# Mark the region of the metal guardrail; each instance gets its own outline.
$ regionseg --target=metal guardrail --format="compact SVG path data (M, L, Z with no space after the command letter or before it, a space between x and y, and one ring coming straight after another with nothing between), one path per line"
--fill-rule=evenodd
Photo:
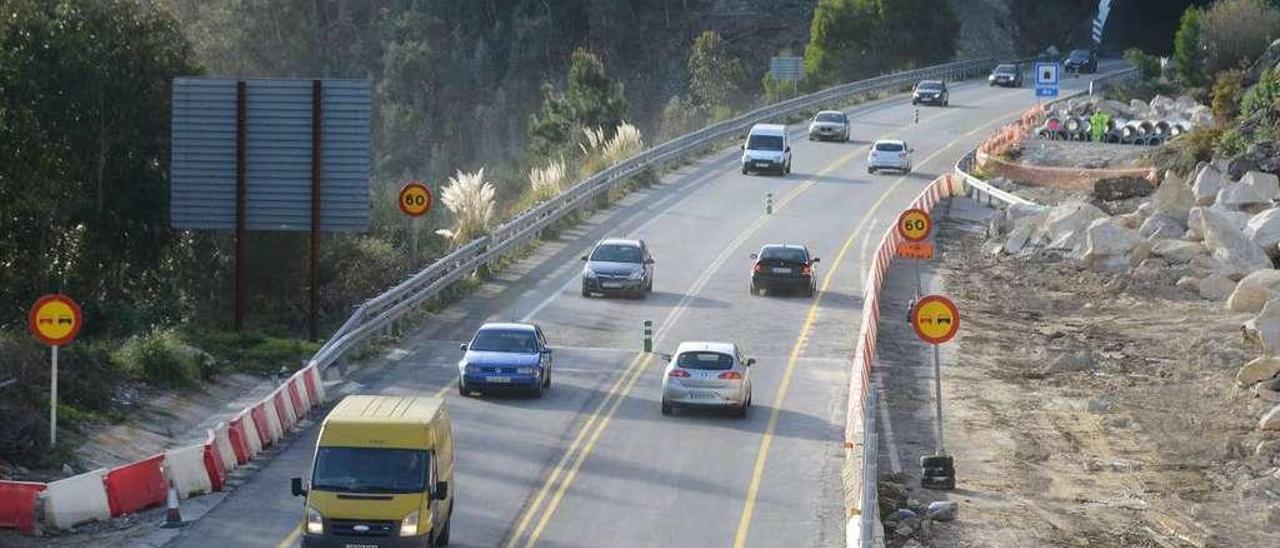
M1006 207L1016 205L1033 206L1037 204L995 187L971 174L977 163L977 153L980 143L965 154L957 163L954 169L955 173L962 178L966 189L966 193L969 197L981 202L984 196L988 205L1002 205ZM1088 95L1105 87L1126 79L1130 79L1139 74L1138 68L1132 68L1092 79L1087 89L1062 97L1050 103L1052 109L1053 104L1065 102L1083 96Z
M549 225L590 203L591 199L622 181L645 170L688 155L748 130L754 124L778 119L864 94L896 90L922 79L937 78L960 80L988 71L996 63L992 58L982 58L905 71L837 86L763 107L665 142L615 164L584 180L557 196L536 205L496 228L490 234L464 245L385 292L362 303L309 361L323 371L346 353L420 304L470 273L511 252L524 243L533 239Z

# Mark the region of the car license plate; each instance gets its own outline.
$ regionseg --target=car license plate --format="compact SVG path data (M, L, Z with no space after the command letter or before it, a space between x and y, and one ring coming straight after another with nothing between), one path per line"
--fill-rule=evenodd
M377 548L377 545L369 544L345 544L345 548Z
M771 269L773 273L782 274L788 274L792 272L792 268L784 268L776 267Z
M602 282L600 287L607 288L621 288L623 285L619 282Z
M755 165L757 167L768 167L771 165L767 162L756 162Z
M691 391L689 397L693 399L711 399L715 398L715 393L711 391L701 390L695 390Z
M484 379L489 383L511 383L511 378L507 376L488 376Z

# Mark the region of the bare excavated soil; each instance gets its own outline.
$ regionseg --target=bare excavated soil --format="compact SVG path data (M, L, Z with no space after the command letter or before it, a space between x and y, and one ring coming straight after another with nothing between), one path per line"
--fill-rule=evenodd
M918 457L933 452L933 375L927 352L902 321L886 321L881 327L879 378L888 405L882 412L881 456L882 510L890 511L914 501L917 508L934 500L959 501L959 518L953 522L886 524L888 546L1153 546L1275 547L1280 541L1280 466L1275 432L1266 437L1255 430L1256 418L1266 405L1233 384L1235 370L1254 355L1240 338L1239 326L1247 317L1173 288L1173 279L1087 272L1051 254L1025 258L983 256L981 226L942 222L938 255L927 276L926 290L949 295L961 309L961 335L943 349L943 366L946 448L956 461L958 489L950 492L920 490ZM899 266L889 278L912 280L887 284L881 318L901 318L915 278Z

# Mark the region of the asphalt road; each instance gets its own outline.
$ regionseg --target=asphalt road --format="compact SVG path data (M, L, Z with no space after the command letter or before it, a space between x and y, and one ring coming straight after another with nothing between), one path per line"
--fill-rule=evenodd
M988 88L984 82L954 83L950 108L920 107L918 125L904 95L851 108L852 143L794 142L793 172L785 177L740 175L735 147L666 175L661 184L634 193L542 246L472 295L439 314L361 377L363 393L448 394L457 446L456 507L451 538L455 546L831 546L843 543L840 469L848 368L860 315L863 275L870 250L901 208L980 139L1036 101L1031 89ZM316 432L312 428L171 543L183 547L273 546L294 544L302 502L289 494L289 477L306 475ZM753 410L745 420L708 413L659 414L660 360L640 352L643 320L653 320L658 351L670 351L682 340L735 340L755 359ZM485 320L529 319L541 325L556 350L552 390L542 399L460 397L453 384L458 347ZM654 293L644 300L582 298L578 290L579 255L604 236L640 237L648 241L657 262ZM748 293L749 254L771 242L806 243L820 258L821 290L816 298L752 296ZM867 175L864 161L870 142L879 137L904 137L914 148L915 173ZM774 214L764 215L765 193L774 194ZM1088 80L1068 80L1064 92Z

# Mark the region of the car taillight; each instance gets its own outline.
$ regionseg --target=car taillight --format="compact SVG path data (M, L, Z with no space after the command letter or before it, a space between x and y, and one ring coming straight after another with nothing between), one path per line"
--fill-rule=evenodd
M760 262L756 262L753 268L753 272L756 273L763 273L764 271L764 267L762 263Z
M686 378L690 377L690 374L688 372L681 369L672 369L668 374L669 377Z
M738 372L732 371L721 373L718 377L719 379L728 380L742 380L742 374Z
M808 276L812 275L812 267L809 265L803 265L800 269L800 274Z

